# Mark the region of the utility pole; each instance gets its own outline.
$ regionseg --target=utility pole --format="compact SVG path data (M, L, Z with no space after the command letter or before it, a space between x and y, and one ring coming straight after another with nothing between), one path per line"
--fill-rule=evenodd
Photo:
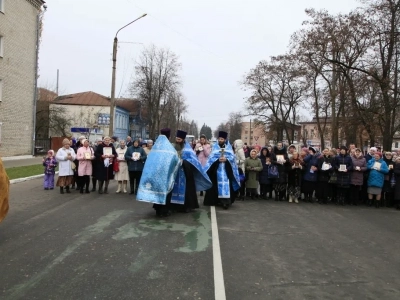
M113 59L112 74L112 85L111 89L110 110L110 119L109 132L109 136L113 136L114 132L114 122L115 100L115 96L116 74L116 68L117 54L118 40L117 36L120 31L131 24L140 19L146 16L148 14L143 14L143 15L124 26L119 29L116 34L114 39L113 46L113 56L112 61Z

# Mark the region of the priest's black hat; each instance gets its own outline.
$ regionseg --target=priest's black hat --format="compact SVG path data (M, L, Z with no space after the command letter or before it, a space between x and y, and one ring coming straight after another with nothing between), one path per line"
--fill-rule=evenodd
M176 135L176 137L183 139L185 139L187 134L187 132L181 130L177 130Z
M224 131L219 131L218 137L220 138L224 138L226 141L228 134L228 133Z
M163 135L165 135L168 139L170 138L170 134L171 132L170 128L164 128L160 130L160 134Z

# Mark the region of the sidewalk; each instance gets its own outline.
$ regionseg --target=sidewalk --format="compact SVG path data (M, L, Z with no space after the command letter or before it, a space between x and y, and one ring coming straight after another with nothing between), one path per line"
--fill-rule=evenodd
M41 164L43 159L42 156L38 156L40 157L27 158L23 159L3 160L3 164L6 169L9 168L15 167L28 166Z

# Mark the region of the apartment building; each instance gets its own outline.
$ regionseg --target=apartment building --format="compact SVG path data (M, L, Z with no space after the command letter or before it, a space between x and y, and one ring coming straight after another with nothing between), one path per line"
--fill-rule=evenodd
M45 2L41 0L0 0L0 157L32 154L34 130L35 100L35 85L37 60L38 28L39 15L41 12L41 8Z

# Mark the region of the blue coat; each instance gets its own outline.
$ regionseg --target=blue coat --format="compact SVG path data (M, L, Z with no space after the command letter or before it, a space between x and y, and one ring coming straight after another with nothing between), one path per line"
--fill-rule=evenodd
M304 159L304 163L306 164L304 177L302 178L306 181L316 182L318 178L318 173L317 171L311 172L311 167L313 166L318 168L319 163L318 162L318 157L315 155L308 154Z
M139 147L134 147L133 145L129 147L128 148L125 154L125 160L127 161L128 165L128 170L131 171L143 171L145 161L147 157L147 156L143 148L138 146ZM136 161L132 160L132 155L135 151L140 153L140 159Z
M385 161L381 158L381 159L377 161L374 159L369 160L367 165L367 169L370 170L369 176L368 179L368 187L375 187L382 188L384 183L384 175L388 173L389 171L388 167ZM376 170L372 168L375 162L377 162L381 163L381 165L380 170Z

